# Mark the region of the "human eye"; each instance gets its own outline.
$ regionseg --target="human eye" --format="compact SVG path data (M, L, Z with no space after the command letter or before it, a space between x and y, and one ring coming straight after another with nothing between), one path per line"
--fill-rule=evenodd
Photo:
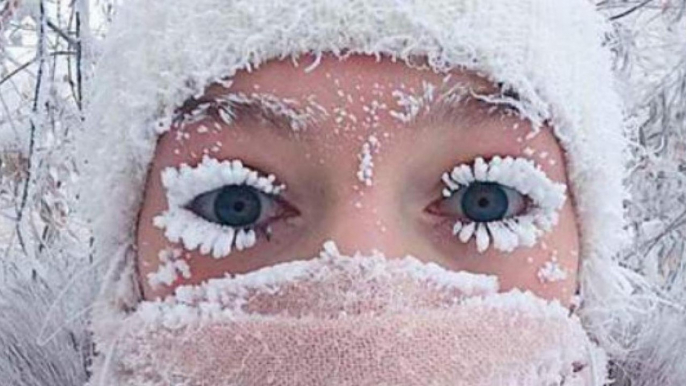
M154 219L155 225L165 231L165 236L172 242L182 242L186 250L198 249L202 255L211 253L214 258L228 257L232 250L242 250L255 246L259 232L269 237L270 232L269 224L294 212L279 196L286 186L276 183L275 175L264 175L246 166L239 160L221 161L205 156L200 164L193 168L183 163L179 168L169 167L162 171L162 182L165 187L169 209Z
M523 158L502 157L496 156L487 162L479 156L472 164L462 164L443 174L442 180L445 185L442 198L431 204L427 209L429 213L454 220L453 233L461 242L467 243L473 236L476 240L477 251L482 253L491 245L497 250L510 252L519 246L533 246L538 238L545 232L549 232L558 220L558 214L566 198L566 185L550 180L542 170L530 160Z
M195 197L185 208L208 221L233 228L250 228L263 224L272 216L276 206L273 196L265 193L250 185L226 185Z

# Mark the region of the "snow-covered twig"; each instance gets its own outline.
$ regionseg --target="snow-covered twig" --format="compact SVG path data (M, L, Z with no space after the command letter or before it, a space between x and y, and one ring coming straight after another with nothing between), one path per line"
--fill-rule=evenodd
M46 17L44 0L41 0L39 5L40 11L40 20L38 38L38 60L39 64L32 109L33 113L33 117L30 121L30 137L28 154L27 175L24 184L22 194L17 212L16 230L19 242L25 254L27 253L26 246L22 234L21 223L26 207L30 184L32 177L32 160L34 152L36 133L37 129L40 124L36 122L36 118L40 119L40 105L41 89L45 64L46 38L45 31L47 24L47 17Z

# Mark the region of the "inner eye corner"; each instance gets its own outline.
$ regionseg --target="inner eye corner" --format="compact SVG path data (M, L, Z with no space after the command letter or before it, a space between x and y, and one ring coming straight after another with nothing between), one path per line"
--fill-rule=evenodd
M303 214L294 206L286 200L280 195L271 195L271 198L278 204L280 209L281 209L280 213L275 217L278 219L285 219L289 218L298 217Z

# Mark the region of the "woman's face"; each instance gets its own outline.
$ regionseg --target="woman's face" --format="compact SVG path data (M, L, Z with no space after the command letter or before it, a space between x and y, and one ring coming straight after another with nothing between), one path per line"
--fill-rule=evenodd
M480 197L477 189L471 204L465 195L444 197L442 175L460 164L472 165L478 156L488 161L494 156L532 159L551 181L567 185L564 155L549 127L532 137L530 124L503 105L497 106L472 97L438 99L450 89L455 96L468 89L478 94L494 94L495 86L471 73L454 71L450 76L409 68L404 64L354 55L346 60L324 57L314 70L307 72L308 62L297 67L290 61L271 62L254 71L238 73L230 84L212 86L202 99L230 97L236 105L231 123L224 122L216 112L173 128L160 138L149 174L138 229L139 274L146 300L170 294L179 285L197 283L229 273L243 273L267 266L318 255L324 242L332 239L343 253L380 251L390 258L408 255L452 269L498 276L502 292L516 287L568 305L576 289L579 242L576 220L569 191L553 228L540 234L532 246L519 245L510 252L490 246L478 252L474 235L465 243L452 233L457 220L467 225L473 212L502 210L514 216L524 214L534 207L525 194L491 185ZM271 174L286 187L278 196L244 188L205 196L188 207L198 216L198 221L231 221L242 215L247 227L257 230L254 246L240 250L234 247L228 256L217 259L196 249L187 250L182 242L170 242L161 226L154 226L154 219L169 209L168 194L160 173L185 163L195 168L207 156L221 160L240 160L244 166L265 176ZM166 284L152 285L149 277L160 273L169 252L184 263ZM230 208L218 214L218 202L223 202ZM250 204L259 195L259 205Z

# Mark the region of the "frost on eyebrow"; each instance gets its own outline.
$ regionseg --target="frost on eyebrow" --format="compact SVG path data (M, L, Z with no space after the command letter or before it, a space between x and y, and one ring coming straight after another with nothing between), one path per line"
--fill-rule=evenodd
M420 91L412 87L407 88L402 85L390 93L396 99L396 106L389 111L389 115L404 124L413 124L424 123L428 127L446 122L458 127L473 126L484 120L505 115L517 116L532 122L532 137L544 121L537 114L530 112L525 103L521 101L518 94L500 83L487 87L468 81L453 81L451 74L447 74L439 85L423 80Z
M197 122L205 118L210 117L216 120L215 129L221 130L222 124L228 126L243 118L248 118L268 123L280 129L289 129L297 132L305 129L329 115L327 109L317 102L315 96L311 95L302 102L291 98L283 98L272 94L255 92L250 93L238 92L229 92L219 95L207 95L197 98L188 99L176 112L173 121L173 127L178 128Z

